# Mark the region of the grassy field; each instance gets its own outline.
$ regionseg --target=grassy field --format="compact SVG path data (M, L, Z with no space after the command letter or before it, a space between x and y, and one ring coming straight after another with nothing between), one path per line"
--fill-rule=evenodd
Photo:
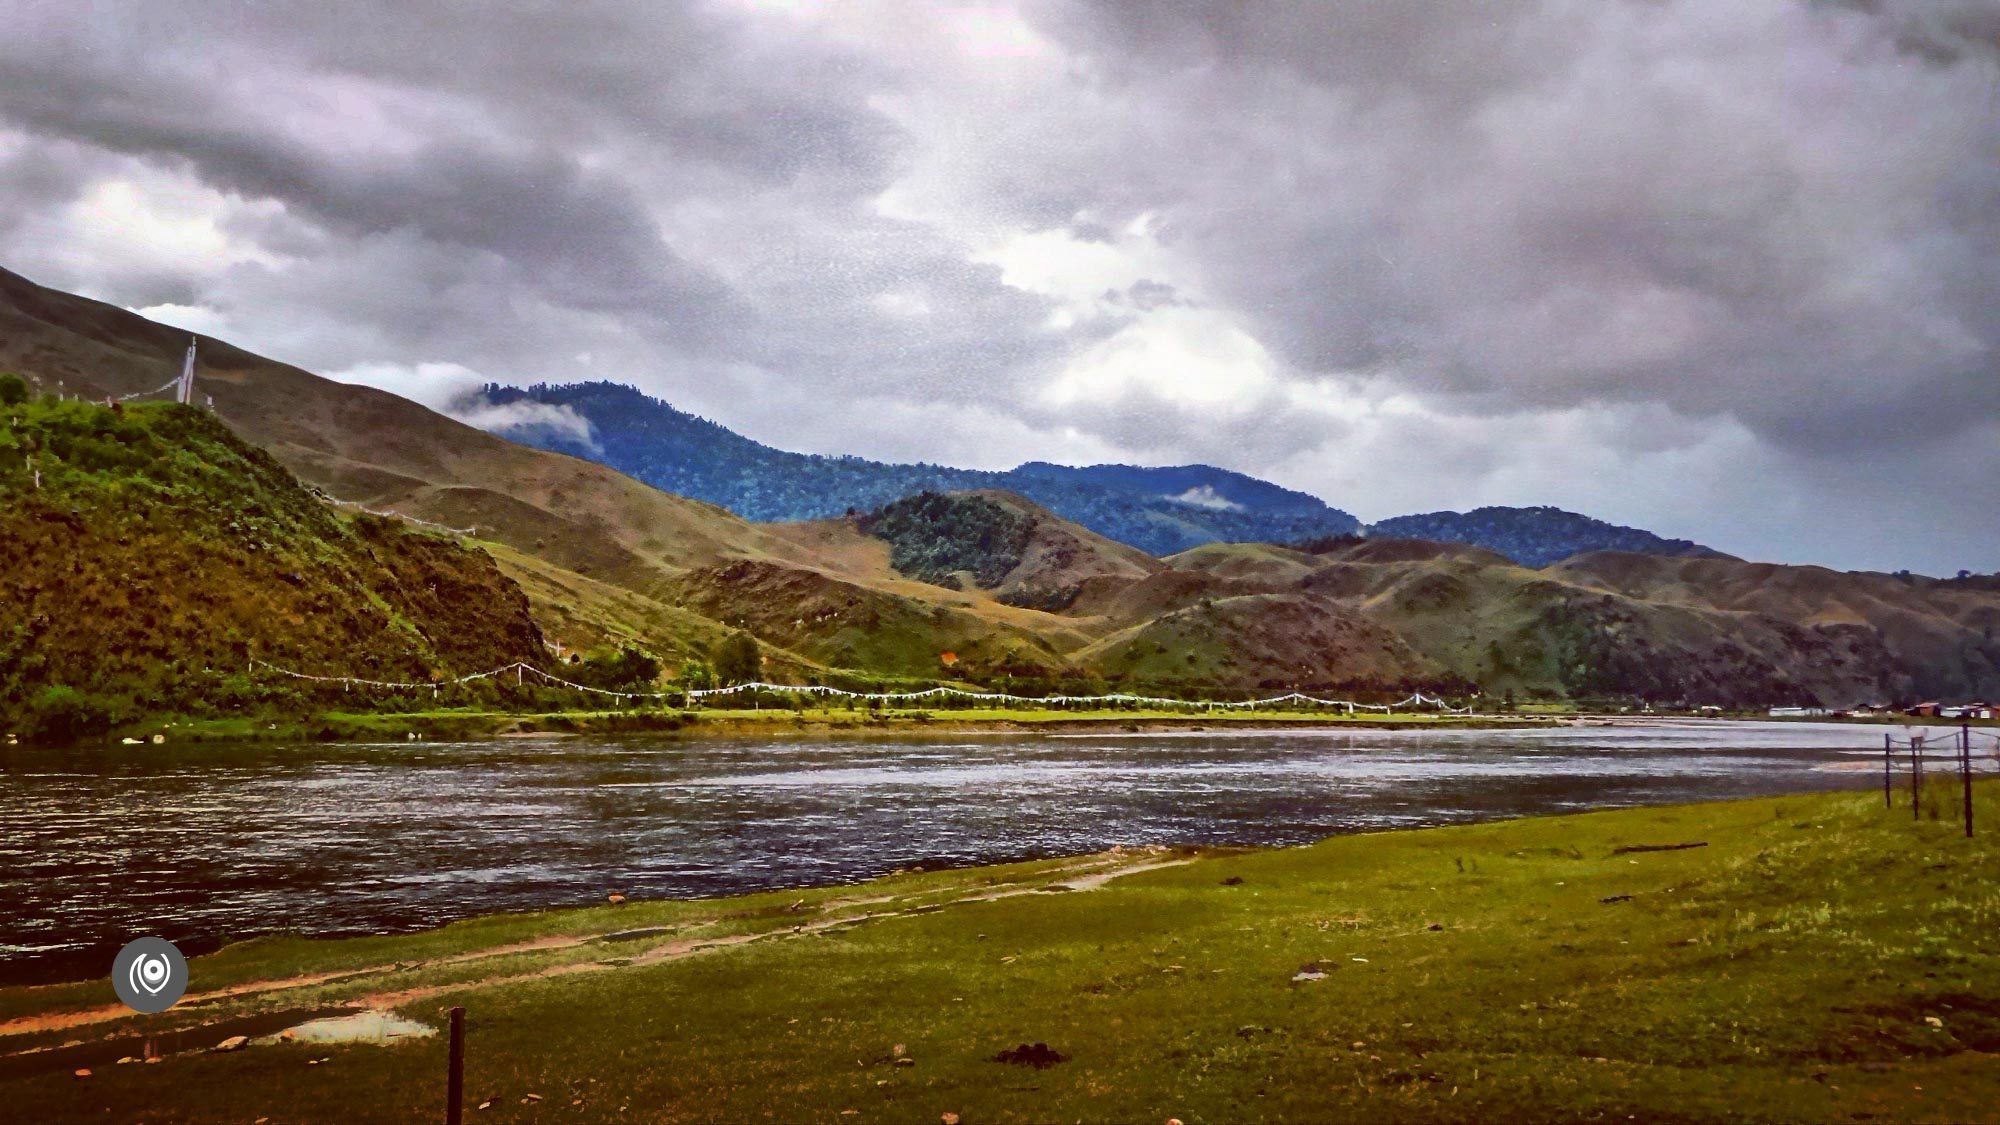
M450 1004L469 1008L468 1119L510 1121L961 1121L1519 1120L2000 1120L2000 784L1979 791L1985 835L1964 840L1944 785L1923 820L1863 793L1610 812L1336 838L1308 848L1232 853L1139 851L997 868L899 875L857 887L487 918L415 935L330 942L264 938L195 961L192 998L162 1017L116 1018L104 982L0 991L0 1051L276 1009L365 1002L438 1026ZM442 1099L445 1045L435 1037L392 1045L276 1045L0 1080L0 1099L40 1121L403 1121L436 1119ZM1040 1041L1067 1058L1042 1070L993 1060L999 1051Z

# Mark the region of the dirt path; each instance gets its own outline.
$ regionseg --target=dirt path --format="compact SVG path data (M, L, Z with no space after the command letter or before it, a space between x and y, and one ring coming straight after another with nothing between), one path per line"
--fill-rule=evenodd
M1035 894L1094 891L1121 877L1190 863L1193 859L1170 857L1166 849L1133 849L1088 856L1038 874L1030 881L998 887L835 898L818 905L818 913L790 927L721 936L671 938L636 952L608 951L605 956L547 966L530 972L500 974L404 989L367 992L351 999L326 1002L363 1009L390 1009L456 991L666 962L754 942L809 936L829 930L930 913L956 906ZM442 966L460 965L518 955L581 949L602 945L607 933L561 934L412 962L398 962L242 983L187 996L175 1010L192 1013L238 1001L275 997L293 991ZM105 1025L133 1016L122 1003L21 1017L0 1023L0 1055L7 1039ZM218 1010L186 1026L196 1028L243 1014L235 1010ZM713 921L660 929L661 938L685 929L712 925ZM914 900L914 905L885 910L869 909Z
M710 951L759 942L808 936L834 929L849 928L877 921L934 913L949 907L1042 893L1081 892L1099 889L1115 879L1192 862L1189 858L1161 859L1149 853L1146 860L1085 869L1081 877L969 892L910 908L815 918L789 928L709 938L691 938L665 942L630 957L618 957L553 966L532 972L368 995L354 1002L368 1009L394 1008L469 987L488 987L552 978L575 973L601 971L673 961ZM878 896L832 901L825 907L883 905L907 896Z

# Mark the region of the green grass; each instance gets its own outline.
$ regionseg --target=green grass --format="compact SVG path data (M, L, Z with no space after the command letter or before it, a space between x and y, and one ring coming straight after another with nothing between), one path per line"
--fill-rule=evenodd
M1918 821L1862 793L1627 811L1337 838L1309 848L1209 855L1081 891L955 902L994 887L1060 880L1060 863L897 876L868 886L477 919L425 934L334 942L266 938L195 961L196 990L301 973L406 966L209 1009L317 1003L413 988L436 988L399 1009L434 1024L451 1003L470 1009L468 1088L480 1121L935 1121L948 1110L968 1121L1496 1120L1597 1117L1613 1120L1997 1120L2000 1109L2000 889L1992 883L2000 835L1966 841L1948 817ZM442 1095L443 1043L431 1040L395 1046L271 1047L0 1083L0 1093L46 1120L405 1121L434 1115ZM755 932L772 937L672 959L506 982L492 978L643 955L667 942ZM445 965L435 959L555 935L590 935L649 926L675 927L653 938L514 953L485 963ZM105 1001L106 985L0 990L0 1018ZM1044 1040L1070 1060L1041 1072L989 1061L1003 1047ZM1704 848L1615 855L1621 845L1697 842ZM1984 821L2000 831L2000 786L1980 792ZM793 925L873 915L858 924L793 935ZM1293 982L1305 964L1324 966L1324 980ZM156 1022L195 1016L186 1004Z
M144 737L161 730L173 741L202 741L401 740L410 732L432 741L486 738L505 733L591 733L678 732L690 737L803 732L987 728L1003 729L1117 725L1141 729L1237 726L1435 726L1480 727L1522 725L1489 716L1456 716L1414 712L1344 714L1328 711L1155 709L1049 710L1014 708L912 709L754 708L522 711L463 707L387 712L328 711L313 717L241 716L127 723L120 733Z

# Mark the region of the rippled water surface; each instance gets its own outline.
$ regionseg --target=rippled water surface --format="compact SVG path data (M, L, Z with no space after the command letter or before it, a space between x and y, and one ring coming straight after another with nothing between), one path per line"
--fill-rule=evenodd
M1664 722L1527 731L1316 731L789 740L542 739L456 744L195 748L151 747L85 752L0 750L0 980L90 974L130 937L156 932L197 951L226 939L279 929L335 934L421 927L477 913L601 901L606 894L693 896L864 879L902 866L993 862L1146 843L1297 844L1342 832L1587 808L1874 785L1880 733L1847 725Z

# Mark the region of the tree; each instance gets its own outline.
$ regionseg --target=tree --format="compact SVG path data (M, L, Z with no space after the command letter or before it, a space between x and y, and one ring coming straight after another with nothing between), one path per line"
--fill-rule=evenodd
M730 686L759 679L762 660L760 649L755 639L748 632L737 631L717 644L712 654L712 661L718 681Z
M714 675L709 663L699 659L687 659L682 665L679 678L680 686L687 690L706 690L716 685Z
M24 379L15 373L0 374L0 405L15 406L26 402L29 396L29 388Z
M594 654L581 663L581 677L586 683L611 690L647 689L654 685L662 669L662 664L657 658L629 644L613 654Z

